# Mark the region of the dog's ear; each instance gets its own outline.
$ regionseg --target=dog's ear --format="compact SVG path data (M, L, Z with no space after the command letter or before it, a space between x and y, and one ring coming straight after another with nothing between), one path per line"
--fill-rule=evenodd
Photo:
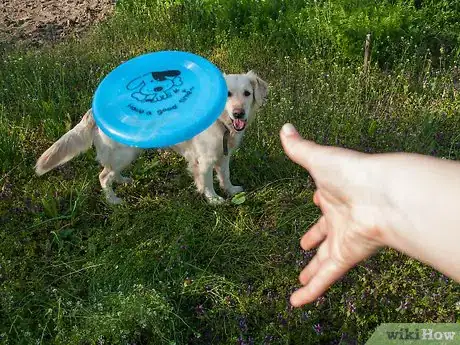
M134 90L142 87L146 84L144 80L144 76L140 77L139 77L135 79L134 79L126 86L128 90Z
M182 73L178 70L167 70L165 71L155 72L151 72L153 79L157 80L158 81L164 81L167 79L172 78L172 79L177 77Z
M253 89L254 99L258 107L262 106L268 94L268 83L263 80L252 70L250 70L246 75L248 76L252 85Z

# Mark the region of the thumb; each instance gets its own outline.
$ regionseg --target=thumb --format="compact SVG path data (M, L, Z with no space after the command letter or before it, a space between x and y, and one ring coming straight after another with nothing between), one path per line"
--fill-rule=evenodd
M313 168L313 157L317 152L317 151L320 146L310 141L304 140L300 135L292 124L286 123L282 128L280 134L281 141L283 148L285 152L291 160L300 165L311 172L310 170Z

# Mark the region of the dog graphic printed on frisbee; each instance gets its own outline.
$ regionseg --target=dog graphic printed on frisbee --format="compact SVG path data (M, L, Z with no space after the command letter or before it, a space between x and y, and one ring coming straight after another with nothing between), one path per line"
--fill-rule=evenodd
M178 70L166 70L168 71L153 72L147 73L130 81L126 88L131 91L135 91L130 95L139 102L157 102L162 101L171 97L171 93L174 89L176 93L180 91L174 88L183 85L180 75L182 73Z

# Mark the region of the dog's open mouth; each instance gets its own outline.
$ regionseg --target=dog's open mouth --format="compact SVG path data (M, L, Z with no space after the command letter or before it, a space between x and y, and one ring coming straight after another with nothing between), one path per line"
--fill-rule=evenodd
M241 119L233 119L232 122L233 126L236 131L243 131L246 126L246 121Z

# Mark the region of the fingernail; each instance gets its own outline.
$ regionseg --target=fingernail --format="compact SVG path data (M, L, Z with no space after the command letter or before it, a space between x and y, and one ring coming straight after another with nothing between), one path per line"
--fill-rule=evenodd
M283 125L282 130L283 134L287 136L297 135L297 132L295 128L292 124L288 123L287 123Z
M301 304L298 303L297 296L296 292L294 292L290 297L289 301L292 306L295 307L299 307Z

